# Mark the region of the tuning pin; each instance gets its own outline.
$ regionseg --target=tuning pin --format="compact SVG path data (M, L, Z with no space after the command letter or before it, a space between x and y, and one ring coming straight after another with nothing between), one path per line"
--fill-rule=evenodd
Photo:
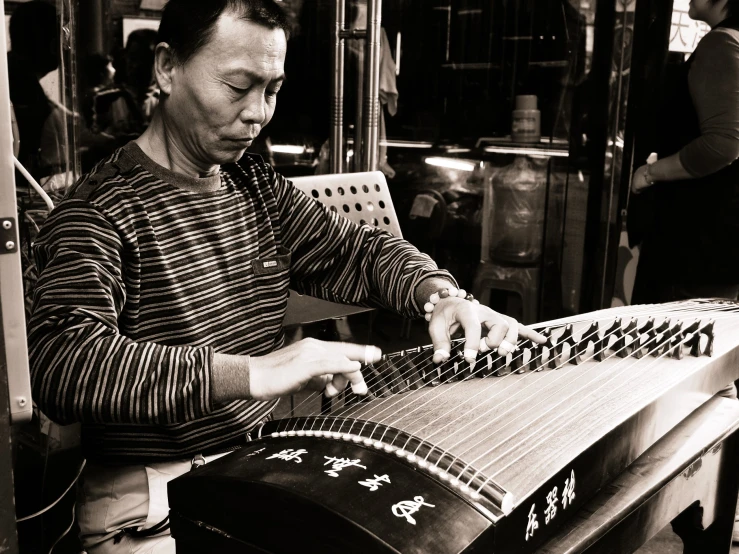
M633 354L635 358L640 359L649 353L649 346L654 334L654 319L650 316L644 324L636 330L636 342L633 349Z
M620 357L625 358L630 356L633 354L638 343L637 324L636 319L632 319L623 330L622 336L618 339L616 347Z
M532 344L530 340L526 339L519 344L516 352L513 353L512 358L510 365L511 371L517 374L521 374L525 372L525 366L524 362L525 352L531 348Z
M683 358L683 348L684 336L683 323L681 320L674 328L670 342L670 349L669 356L675 359L679 360Z
M573 363L576 355L576 349L577 343L574 337L572 324L567 324L563 332L558 339L557 343L555 346L556 356L559 361L564 354L564 345L566 344L570 346L570 351L569 356L566 362ZM559 368L559 364L555 367Z
M525 366L531 371L540 371L544 368L543 357L545 347L550 354L552 349L551 336L551 328L546 328L540 333L547 339L544 344L534 343L531 348L531 357Z
M691 351L691 354L695 356L706 355L710 357L713 355L714 345L714 320L710 320L709 322L700 329L698 336L698 344L695 350L699 353L695 354ZM700 344L700 335L706 335L707 341L705 349L701 353Z
M506 375L510 373L510 368L507 366L505 357L499 355L491 356L491 375L496 377L500 377Z
M579 365L585 361L585 354L590 343L597 344L600 339L599 328L597 321L593 321L588 329L582 334L575 347L575 354L573 358L573 362L575 365Z
M622 329L621 318L617 317L611 326L596 343L594 347L594 357L596 361L603 361L609 348L610 338L615 336L617 340L621 337L623 333Z

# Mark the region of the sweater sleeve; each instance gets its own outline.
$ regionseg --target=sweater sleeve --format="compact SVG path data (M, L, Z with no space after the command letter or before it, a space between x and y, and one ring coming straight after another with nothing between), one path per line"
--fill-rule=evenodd
M699 119L701 136L687 144L679 153L680 161L688 173L697 178L713 174L734 162L739 156L739 36L736 31L727 29L717 29L706 35L699 44L689 74L690 93Z
M124 261L131 263L132 254L123 247L122 234L95 206L85 201L69 199L61 203L46 222L34 246L34 252L40 275L34 293L34 303L29 325L29 354L34 398L41 409L52 419L63 424L79 421L101 423L163 424L191 421L211 411L210 374L213 352L207 347L168 346L151 342L138 342L120 333L118 322L127 300L127 280L135 278L133 270L128 276Z
M421 280L432 276L443 277L456 284L452 276L447 272L439 269L431 258L421 253L409 243L378 228L367 225L358 225L330 210L324 205L305 195L282 176L274 174L274 187L283 228L283 242L293 253L291 272L292 286L299 292L336 302L388 308L408 317L417 317L423 314L422 308L415 303L414 292Z

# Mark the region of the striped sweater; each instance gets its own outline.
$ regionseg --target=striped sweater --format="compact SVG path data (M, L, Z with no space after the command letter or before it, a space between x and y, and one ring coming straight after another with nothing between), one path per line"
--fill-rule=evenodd
M33 248L40 273L28 332L34 399L47 415L59 423L81 422L84 454L98 463L134 463L181 458L243 442L243 435L269 416L277 401L241 400L219 405L211 400L211 369L213 353L263 355L284 345L282 326L289 288L333 301L391 308L407 316L421 315L412 295L419 281L431 275L449 275L409 244L375 228L355 225L300 192L256 156L222 167L218 176L193 180L167 170L150 160L135 143L129 143L84 176L50 214Z

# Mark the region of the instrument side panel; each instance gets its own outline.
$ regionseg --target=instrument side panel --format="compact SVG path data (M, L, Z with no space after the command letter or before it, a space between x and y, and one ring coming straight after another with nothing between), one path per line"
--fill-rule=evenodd
M169 498L172 517L179 520L175 536L178 544L187 542L189 535L208 527L214 533L271 552L292 552L296 551L377 553L382 552L425 553L434 552L453 553L492 551L492 522L450 489L392 456L350 442L307 437L269 438L251 443L245 448L176 479L169 484Z

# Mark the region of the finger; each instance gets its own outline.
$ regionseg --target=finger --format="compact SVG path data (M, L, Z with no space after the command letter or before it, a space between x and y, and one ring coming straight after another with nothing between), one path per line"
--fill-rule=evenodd
M541 344L545 343L547 339L545 336L530 328L525 326L519 326L518 331L519 336L525 338L532 340L534 342Z
M346 387L350 380L343 374L337 374L332 376L330 380L326 383L325 388L325 396L328 398L332 398L336 396L342 392Z
M351 384L352 392L358 395L364 395L368 393L368 388L365 382L361 371L356 371L354 372L347 373L343 375Z
M325 375L321 375L313 377L310 379L305 387L306 389L314 391L324 391L327 383L330 382L333 376L330 374Z
M502 356L506 356L514 351L515 349L518 338L518 330L519 326L517 321L511 318L507 318L508 324L508 330L505 335L498 348L498 353Z
M338 342L320 341L325 348L334 353L344 356L350 360L357 361L366 364L378 362L382 356L382 351L377 347L370 345L363 345L354 343L342 342Z
M445 316L441 313L435 313L429 324L429 333L432 343L434 351L433 358L434 363L441 363L449 359L451 347L451 341L449 333L449 327L447 324Z
M489 330L484 341L489 349L496 349L504 339L509 329L509 322L496 313L496 317L482 322Z
M465 360L472 364L475 362L480 345L481 329L482 325L475 310L471 309L472 305L468 303L461 305L459 309L455 312L455 319L460 323L464 330L465 338L465 342L463 354Z
M326 357L319 362L305 364L305 368L310 378L324 375L332 375L349 373L361 370L361 363L357 361L353 361L343 356L328 353Z

